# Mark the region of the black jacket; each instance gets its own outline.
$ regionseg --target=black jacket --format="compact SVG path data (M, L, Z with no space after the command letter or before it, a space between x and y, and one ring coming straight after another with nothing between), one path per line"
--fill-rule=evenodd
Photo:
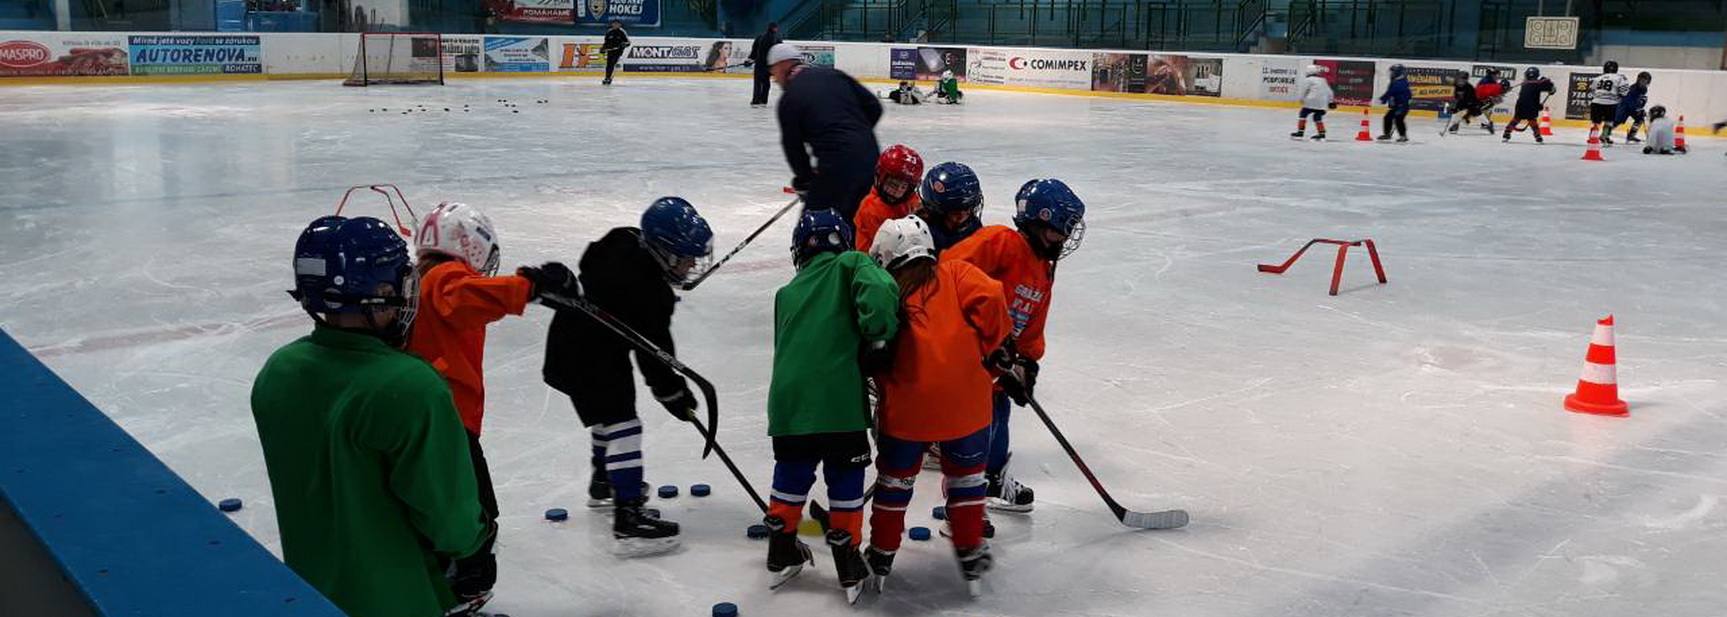
M754 68L758 71L766 71L768 55L771 48L783 41L776 30L765 32L756 38L752 45L749 57L754 63Z
M630 43L629 38L626 31L620 28L615 30L608 30L602 45L602 49L611 52L622 52Z
M577 310L557 310L548 332L543 378L548 385L570 396L580 413L610 414L621 406L634 406L635 384L629 356L633 351L644 378L655 396L666 396L688 387L683 378L651 355L639 350L601 323ZM594 305L614 316L669 353L676 354L669 327L677 297L664 277L662 268L641 243L639 229L620 226L588 246L579 263L580 279L586 296Z
M1548 95L1556 93L1556 86L1548 79L1544 77L1537 80L1523 82L1515 108L1515 116L1521 118L1536 118L1541 110L1543 98Z
M820 182L839 182L849 184L858 179L843 176L873 177L874 162L881 151L872 129L884 113L879 98L847 74L831 68L803 65L786 82L777 110L784 152L795 178L808 182L818 181L809 157L812 153L822 165Z

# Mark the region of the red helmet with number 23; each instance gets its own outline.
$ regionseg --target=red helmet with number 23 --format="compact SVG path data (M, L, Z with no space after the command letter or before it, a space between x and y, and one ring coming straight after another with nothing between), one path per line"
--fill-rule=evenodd
M896 144L883 151L879 157L876 166L875 187L883 201L892 204L900 204L912 195L924 172L924 162L920 155L914 150L906 146Z

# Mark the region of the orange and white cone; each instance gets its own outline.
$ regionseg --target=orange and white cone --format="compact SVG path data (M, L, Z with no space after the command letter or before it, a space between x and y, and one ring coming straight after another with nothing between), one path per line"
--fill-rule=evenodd
M1545 136L1552 136L1553 132L1551 126L1551 120L1548 108L1543 106L1539 120L1540 135Z
M1364 107L1363 116L1358 134L1355 139L1357 141L1375 141L1371 135L1370 120L1370 108Z
M1575 392L1564 399L1564 408L1573 412L1612 416L1628 416L1628 405L1618 397L1613 315L1598 321L1591 338L1584 367Z
M1681 114L1675 129L1675 150L1682 152L1687 149L1685 137L1684 118Z
M1590 161L1605 161L1601 153L1601 143L1599 137L1600 125L1592 125L1587 144L1588 147L1581 160Z

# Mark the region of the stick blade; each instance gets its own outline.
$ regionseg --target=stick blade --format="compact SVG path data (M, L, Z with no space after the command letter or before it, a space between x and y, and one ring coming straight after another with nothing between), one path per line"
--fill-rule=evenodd
M1278 266L1267 264L1258 264L1257 268L1259 272L1276 273L1280 274L1285 271L1285 268Z
M1123 524L1132 527L1143 529L1176 529L1186 526L1189 521L1189 514L1184 510L1176 509L1149 513L1127 510L1121 515L1120 519Z

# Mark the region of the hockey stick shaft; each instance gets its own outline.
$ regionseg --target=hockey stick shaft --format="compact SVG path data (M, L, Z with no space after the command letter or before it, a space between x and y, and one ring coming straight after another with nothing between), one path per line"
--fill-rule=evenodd
M1170 528L1184 526L1188 520L1185 511L1175 510L1156 513L1141 513L1128 510L1117 502L1108 492L1040 404L1028 392L1025 397L1027 402L1096 491L1119 521L1130 526L1145 528Z
M714 438L717 431L718 416L717 395L711 382L685 365L641 334L584 298L572 298L560 296L544 296L541 302L555 309L568 309L580 311L612 330L634 346L654 356L665 365L694 382L702 393L708 410L709 425L713 427L712 431L702 430L705 439L703 458L707 457L718 445Z
M802 203L802 196L798 196L789 202L733 249L712 266L700 274L697 278L683 286L683 290L692 291L734 256L746 247L757 237L793 208Z
M747 66L751 66L751 63L745 62L741 62L739 63L731 64L719 67L710 67L702 70L705 72L710 72L728 70L735 68L742 68Z

